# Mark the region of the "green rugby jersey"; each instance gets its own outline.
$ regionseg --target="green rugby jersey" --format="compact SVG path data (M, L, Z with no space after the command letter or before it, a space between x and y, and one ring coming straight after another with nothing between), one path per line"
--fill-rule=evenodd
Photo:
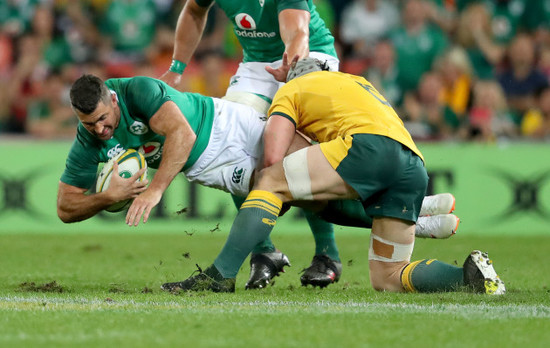
M143 151L149 167L157 169L160 163L165 138L152 131L149 125L149 120L165 102L171 101L175 102L187 120L197 137L188 159L182 171L192 166L208 145L214 117L214 106L212 98L193 93L186 93L180 92L161 81L147 77L136 77L132 78L110 79L105 82L109 89L116 92L120 109L120 121L112 138L106 141L100 140L93 136L79 123L76 136L66 161L66 168L61 177L61 181L67 184L82 188L91 188L95 182L98 164L106 161L123 150L131 148Z
M279 30L278 13L286 9L297 9L309 11L311 15L309 30L310 37L309 41L310 51L325 53L337 57L334 45L334 38L317 12L312 0L243 0L239 1L229 0L215 0L218 5L226 14L233 24L234 31L243 49L243 62L271 62L281 59L285 49ZM194 0L202 7L208 7L214 0Z

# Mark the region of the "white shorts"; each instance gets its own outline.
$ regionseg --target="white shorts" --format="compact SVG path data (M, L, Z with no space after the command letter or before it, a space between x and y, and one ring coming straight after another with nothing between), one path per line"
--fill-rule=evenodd
M245 92L257 94L264 96L272 100L277 91L284 83L276 81L273 76L265 70L266 65L277 69L282 63L282 59L271 63L254 62L240 63L235 75L230 78L230 85L226 93L226 96L233 92ZM338 71L339 67L339 60L335 57L319 52L310 52L309 56L327 62L331 71Z
M215 111L212 130L208 146L191 168L184 172L189 181L196 182L202 185L223 190L238 196L246 197L248 194L251 177L263 153L263 133L266 117L248 106L215 98L213 98Z

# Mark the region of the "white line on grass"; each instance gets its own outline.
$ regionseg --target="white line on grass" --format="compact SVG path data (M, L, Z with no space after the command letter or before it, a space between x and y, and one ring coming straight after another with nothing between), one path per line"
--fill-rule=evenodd
M274 300L244 302L240 301L193 300L179 301L145 301L141 302L130 300L107 301L98 299L47 297L32 297L11 296L7 297L0 297L0 311L95 311L126 310L131 312L154 311L182 311L203 312L208 311L221 313L238 311L261 312L310 312L319 314L326 313L377 313L381 314L394 312L416 314L441 314L469 318L473 316L493 318L550 318L550 307L543 305L495 304L433 304L429 305L421 304L377 302L299 301L272 301Z

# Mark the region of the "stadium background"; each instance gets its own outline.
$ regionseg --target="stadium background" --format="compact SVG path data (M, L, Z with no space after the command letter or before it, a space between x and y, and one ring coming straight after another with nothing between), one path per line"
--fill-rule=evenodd
M547 234L550 226L550 165L548 159L548 141L550 134L550 0L531 0L335 1L313 1L336 38L342 71L366 76L395 107L426 157L431 179L429 193L452 192L457 196L457 213L462 219L460 233L519 234ZM0 232L16 233L125 231L120 214L103 214L83 223L64 225L56 218L55 205L57 185L74 132L76 120L68 104L68 90L72 82L85 71L104 78L140 75L159 77L170 65L176 18L185 1L155 0L114 1L102 0L75 1L8 0L0 2L0 150L3 160L0 166ZM193 233L194 228L227 229L235 211L226 193L189 184L180 176L170 188L151 222L136 229L145 233L158 230ZM240 48L223 13L214 8L210 13L207 29L193 61L185 71L180 89L221 97L240 59ZM306 223L292 211L290 218L281 219L281 229Z

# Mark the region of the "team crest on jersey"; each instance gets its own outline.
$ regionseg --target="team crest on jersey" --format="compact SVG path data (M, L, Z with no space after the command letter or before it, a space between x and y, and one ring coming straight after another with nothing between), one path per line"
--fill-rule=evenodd
M133 134L138 135L142 135L148 132L149 128L143 123L139 121L134 121L132 125L129 126L129 131Z
M240 29L249 30L255 30L256 28L256 24L253 18L249 15L245 13L240 13L235 17L235 21L237 25Z

